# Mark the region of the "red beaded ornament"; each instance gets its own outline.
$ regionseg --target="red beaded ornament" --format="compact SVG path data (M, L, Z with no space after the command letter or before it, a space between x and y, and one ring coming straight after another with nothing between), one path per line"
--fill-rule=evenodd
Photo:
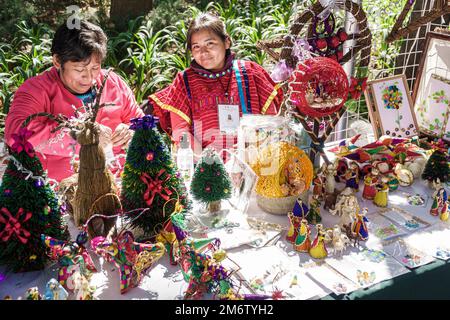
M314 117L324 117L333 114L341 109L347 99L349 87L347 75L339 63L329 58L321 57L315 57L298 64L297 69L292 75L290 80L291 92L290 98L291 102L298 110L303 115Z

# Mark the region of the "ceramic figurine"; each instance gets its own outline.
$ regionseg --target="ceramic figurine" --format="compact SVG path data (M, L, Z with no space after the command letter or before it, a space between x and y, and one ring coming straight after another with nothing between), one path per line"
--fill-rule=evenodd
M311 232L306 219L302 219L301 222L300 226L297 233L297 236L294 243L294 250L301 252L309 252L310 246L311 248L310 234Z
M438 177L433 183L433 187L434 187L436 191L433 195L433 202L430 210L430 214L434 216L439 216L442 221L444 221L448 220L448 198L447 193L445 189L442 185Z
M309 254L314 258L318 259L322 259L326 258L328 254L325 245L325 239L326 233L321 224L316 225L317 233L316 237L313 242L309 251Z
M360 240L366 241L369 237L367 225L368 220L366 216L368 210L367 208L363 208L360 212L356 213L355 218L352 224L351 230L353 235L359 239Z
M389 180L387 177L382 177L381 182L376 186L377 188L377 192L375 198L373 199L373 203L378 206L381 207L387 207L388 201L388 196L389 188L388 184Z
M321 222L322 218L321 217L320 210L321 204L318 195L313 195L310 201L310 206L309 213L307 217L308 222L314 225Z
M373 200L377 192L376 185L379 181L379 173L378 169L374 168L372 168L370 173L367 174L364 179L364 187L362 197L369 200Z
M44 299L47 300L67 300L68 296L67 292L64 288L56 279L52 278L53 279L50 279L46 285L46 290L44 295Z
M346 183L346 187L349 187L358 192L359 188L359 167L357 163L355 162L351 162L347 171L345 175Z
M302 218L294 215L293 212L289 212L288 215L290 225L286 236L286 240L291 243L294 243L297 236L297 234Z

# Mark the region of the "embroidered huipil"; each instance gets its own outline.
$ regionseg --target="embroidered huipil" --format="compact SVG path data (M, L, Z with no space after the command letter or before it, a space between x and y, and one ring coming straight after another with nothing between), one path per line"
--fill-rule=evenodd
M83 102L93 98L85 95L76 96L67 90L61 81L57 70L53 67L49 70L24 82L16 92L9 112L6 119L5 132L5 139L8 146L13 144L12 134L18 132L23 122L29 115L41 112L47 112L55 115L62 114L69 117L74 116L74 109L82 106ZM72 145L76 145L78 151L78 144L67 134L60 140L56 138L59 132L51 133L51 130L57 126L56 122L44 117L38 117L29 123L27 128L35 133L29 140L37 150L37 154L44 167L48 172L48 176L59 181L73 174L70 167L70 154L73 149ZM119 124L124 123L128 124L131 118L144 116L144 114L137 104L132 91L117 74L111 72L105 84L102 96L101 103L111 103L115 105L102 108L97 114L97 122L111 128L113 132ZM98 88L100 87L106 71L103 69L96 81ZM123 153L120 146L113 149L115 154ZM58 142L48 143L51 139Z
M276 114L283 99L283 94L280 86L276 84L262 67L252 61L234 60L234 55L230 54L222 71L213 73L202 68L194 60L188 69L179 73L171 85L149 97L149 102L153 104L155 115L159 116L161 127L174 138L178 137L175 133L186 130L202 143L203 149L210 144L218 150L231 146L237 142L235 136L222 135L219 130L218 104L238 104L240 116L246 113L251 114Z

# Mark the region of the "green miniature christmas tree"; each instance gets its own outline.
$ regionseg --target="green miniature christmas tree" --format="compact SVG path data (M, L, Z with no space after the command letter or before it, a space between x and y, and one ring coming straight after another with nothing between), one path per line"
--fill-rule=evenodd
M434 181L437 177L443 183L447 182L449 175L449 169L448 164L445 153L439 150L435 150L427 162L422 175L422 179L426 179L430 182Z
M172 160L170 152L163 140L163 137L156 127L159 118L147 115L142 118L131 120L132 124L130 127L135 133L129 146L122 179L121 201L127 218L130 222L132 227L139 228L148 236L152 236L158 233L175 209L178 199L184 211L189 208L190 204L186 196L186 189ZM138 211L128 212L139 208L151 208L142 214Z
M41 164L34 151L32 146L27 140L33 133L22 127L18 134L13 135L15 142L10 149L12 157L7 166L0 188L0 263L15 272L33 271L43 269L48 259L45 246L41 240L41 233L57 239L64 240L68 239L68 233L63 221L57 197L46 181L46 177Z
M231 187L232 187L230 178L221 159L213 149L206 149L203 154L201 159L197 165L191 183L191 192L195 200L207 204L210 212L215 212L220 210L220 201L231 197Z

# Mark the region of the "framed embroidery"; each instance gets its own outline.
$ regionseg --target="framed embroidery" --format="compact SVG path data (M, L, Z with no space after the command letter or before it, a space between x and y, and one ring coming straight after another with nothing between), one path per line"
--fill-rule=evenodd
M387 135L400 138L405 138L414 136L418 134L418 127L416 117L414 111L409 89L405 75L397 75L392 77L369 81L365 93L366 101L368 106L370 119L373 127L376 139L383 135Z
M450 142L450 136L447 135L448 111L448 95L450 94L449 87L449 83L445 80L449 80L450 60L450 34L434 32L428 32L426 36L425 46L422 55L413 89L413 96L414 108L417 113L420 131L425 134L435 137L441 137Z
M450 81L435 74L432 74L423 94L421 94L415 105L415 110L417 117L419 128L421 131L430 135L442 138L450 142L450 124L448 120L450 111Z

